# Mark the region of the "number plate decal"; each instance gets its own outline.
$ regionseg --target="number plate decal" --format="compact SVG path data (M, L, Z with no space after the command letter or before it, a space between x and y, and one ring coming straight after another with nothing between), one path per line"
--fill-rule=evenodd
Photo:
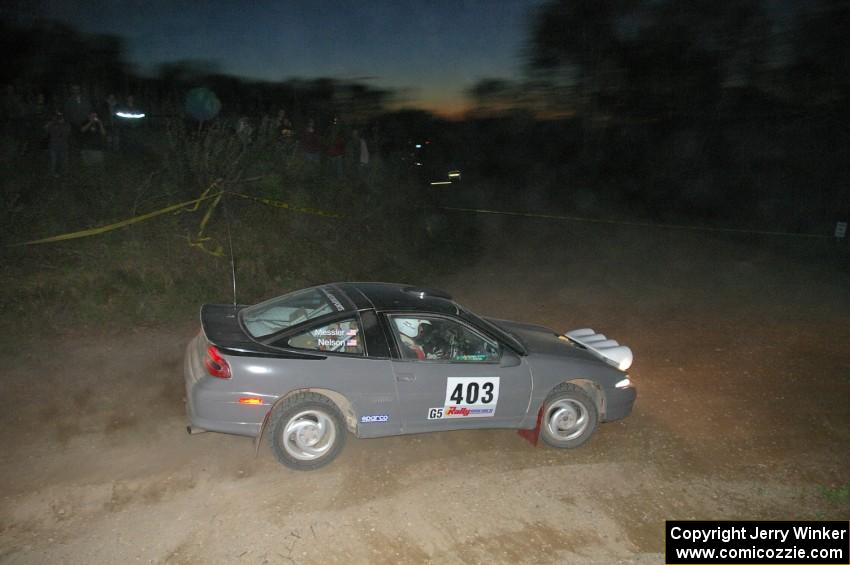
M482 417L494 417L498 401L499 387L499 377L447 377L445 402L443 407L429 409L427 416L429 420L435 419Z

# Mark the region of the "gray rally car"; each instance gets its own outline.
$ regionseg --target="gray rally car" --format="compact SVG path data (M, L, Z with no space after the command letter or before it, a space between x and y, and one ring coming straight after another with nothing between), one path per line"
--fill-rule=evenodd
M201 310L202 331L187 346L184 371L190 432L213 431L253 436L258 442L265 433L279 462L296 469L313 469L328 463L342 450L348 430L360 438L473 428L515 428L536 445L538 433L550 447L574 448L589 440L599 422L617 420L630 414L637 393L626 372L632 362L631 350L587 328L561 334L541 326L480 317L463 308L442 291L385 283L335 283L300 290L253 306L204 305Z

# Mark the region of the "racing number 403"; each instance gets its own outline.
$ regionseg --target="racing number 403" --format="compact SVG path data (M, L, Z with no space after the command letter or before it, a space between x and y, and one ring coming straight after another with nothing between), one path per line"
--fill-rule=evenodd
M464 388L464 383L457 383L449 398L456 404L460 405L463 404L488 404L492 402L494 398L494 384L491 382L485 382L480 385L476 382L468 382Z

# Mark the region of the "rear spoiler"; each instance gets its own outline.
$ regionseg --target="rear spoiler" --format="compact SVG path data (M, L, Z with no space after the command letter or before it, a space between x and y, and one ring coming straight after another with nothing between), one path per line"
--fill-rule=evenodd
M200 314L202 330L207 340L226 354L241 356L253 356L310 360L317 359L323 359L327 356L287 350L269 346L254 340L243 330L238 318L238 312L245 306L228 304L206 304L202 306Z

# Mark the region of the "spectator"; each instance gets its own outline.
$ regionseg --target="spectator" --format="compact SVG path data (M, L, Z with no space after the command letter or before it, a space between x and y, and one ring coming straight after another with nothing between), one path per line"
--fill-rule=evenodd
M238 120L236 128L236 134L244 150L251 143L253 136L253 129L248 118L243 116Z
M305 131L302 133L300 141L302 154L305 161L315 164L319 163L322 147L321 139L315 131L315 123L313 119L309 119Z
M292 154L295 138L295 134L293 126L287 115L285 110L282 109L278 112L275 124L283 150L284 154L288 155Z
M337 178L342 178L343 174L344 157L346 148L346 144L341 125L338 118L334 117L328 138L327 149L327 155L332 168Z
M369 147L366 143L366 139L360 135L360 130L354 128L351 132L351 143L350 158L355 175L368 182L369 172Z
M117 108L116 115L116 129L120 137L121 143L125 150L135 150L138 143L137 134L133 131L138 129L146 114L137 106L133 95L127 95L125 104Z
M46 116L47 118L48 109L44 93L38 92L30 106L29 112L32 119L41 123Z
M13 155L25 152L26 144L26 137L22 133L26 131L26 126L24 118L25 107L21 98L13 85L7 84L5 90L2 107L2 133L6 134L3 150L9 150Z
M64 116L68 123L78 131L85 124L92 109L90 103L82 94L80 85L75 84L71 86L71 95L66 101L64 107Z
M361 136L358 129L352 129L353 155L356 169L359 176L363 176L366 172L368 168L370 155L366 140Z
M23 154L40 151L46 148L46 138L44 131L41 127L49 117L48 109L44 93L39 92L29 101L26 107L25 124L21 138L23 140L20 152Z
M2 111L2 120L7 123L16 123L22 119L24 111L24 105L21 98L16 91L14 85L8 83L5 88Z
M54 118L45 125L48 137L49 167L49 173L56 178L66 171L69 147L69 140L71 133L71 126L65 120L62 112L56 112Z
M99 164L103 162L103 151L106 145L106 131L96 112L91 112L87 121L81 128L81 135L82 159L84 164L89 165Z
M112 151L118 151L120 147L120 139L116 125L116 113L118 110L118 98L113 94L109 94L104 103L103 109L105 113L104 117L107 140L107 147Z
M279 109L276 119L276 129L285 142L289 140L294 136L293 126L284 109Z

